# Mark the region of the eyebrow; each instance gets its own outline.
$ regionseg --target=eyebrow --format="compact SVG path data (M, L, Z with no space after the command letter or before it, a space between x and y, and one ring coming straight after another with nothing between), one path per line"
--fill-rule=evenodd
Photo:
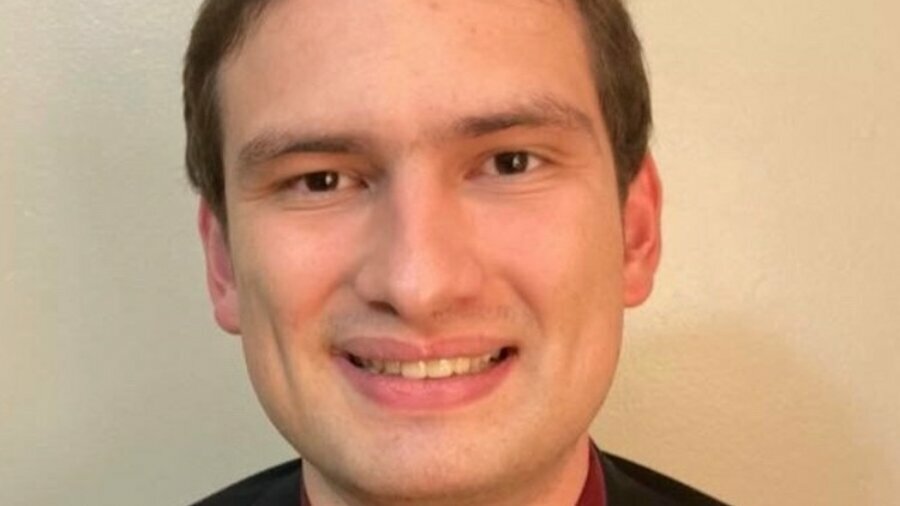
M574 106L550 96L542 96L495 113L484 114L463 118L456 122L452 130L458 135L465 137L477 137L516 127L553 127L571 130L579 130L593 137L596 133L593 123L588 114Z
M517 127L533 128L552 127L581 132L595 138L597 133L588 114L574 106L550 96L542 96L491 112L464 117L452 122L449 128L428 137L437 143L455 137L476 138ZM333 154L358 154L371 151L374 142L366 135L314 133L307 134L284 131L267 131L255 137L241 148L238 155L238 170L243 172L257 165L289 154L304 153Z
M361 138L353 136L334 136L325 134L308 136L291 134L287 132L276 132L272 131L261 134L243 146L239 152L238 161L239 169L246 169L276 158L293 153L313 153L354 154L366 151L368 143L364 142Z

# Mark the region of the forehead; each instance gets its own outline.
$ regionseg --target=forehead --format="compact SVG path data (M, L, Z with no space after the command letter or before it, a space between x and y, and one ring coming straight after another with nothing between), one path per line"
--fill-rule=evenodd
M272 3L250 30L242 45L223 64L220 77L226 164L239 143L264 129L291 129L298 125L389 132L397 139L408 138L442 122L534 97L549 97L580 106L599 121L599 112L580 17L572 2L553 0L283 0Z

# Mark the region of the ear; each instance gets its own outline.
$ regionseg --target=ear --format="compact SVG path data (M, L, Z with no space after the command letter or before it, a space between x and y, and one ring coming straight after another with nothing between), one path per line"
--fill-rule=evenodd
M239 302L233 269L231 255L225 232L222 225L210 208L206 200L201 198L198 213L198 227L205 255L206 263L208 291L213 305L215 318L219 326L225 331L232 334L240 333L239 314Z
M655 161L649 152L645 157L634 180L630 183L628 195L623 208L624 258L624 302L627 307L635 307L644 302L652 292L654 277L660 259L661 247L661 233L660 223L662 200L662 191Z

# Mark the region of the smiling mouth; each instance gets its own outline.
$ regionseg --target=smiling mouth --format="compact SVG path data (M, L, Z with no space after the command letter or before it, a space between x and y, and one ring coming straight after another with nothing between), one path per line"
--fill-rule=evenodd
M489 370L508 360L516 354L515 348L505 347L490 353L473 357L451 357L412 361L383 360L362 358L351 354L346 354L346 359L355 367L374 375L395 377L414 380L433 379L443 379L456 376L469 376L479 374Z

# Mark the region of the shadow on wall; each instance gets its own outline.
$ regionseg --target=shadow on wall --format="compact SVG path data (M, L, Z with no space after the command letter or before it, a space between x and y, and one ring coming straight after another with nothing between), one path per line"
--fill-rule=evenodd
M711 322L692 330L669 334L648 331L626 336L617 381L592 431L602 447L648 465L732 503L746 505L799 504L833 505L876 504L890 486L891 470L883 451L855 420L853 392L843 390L840 363L830 367L800 354L790 347L791 340L735 323Z

